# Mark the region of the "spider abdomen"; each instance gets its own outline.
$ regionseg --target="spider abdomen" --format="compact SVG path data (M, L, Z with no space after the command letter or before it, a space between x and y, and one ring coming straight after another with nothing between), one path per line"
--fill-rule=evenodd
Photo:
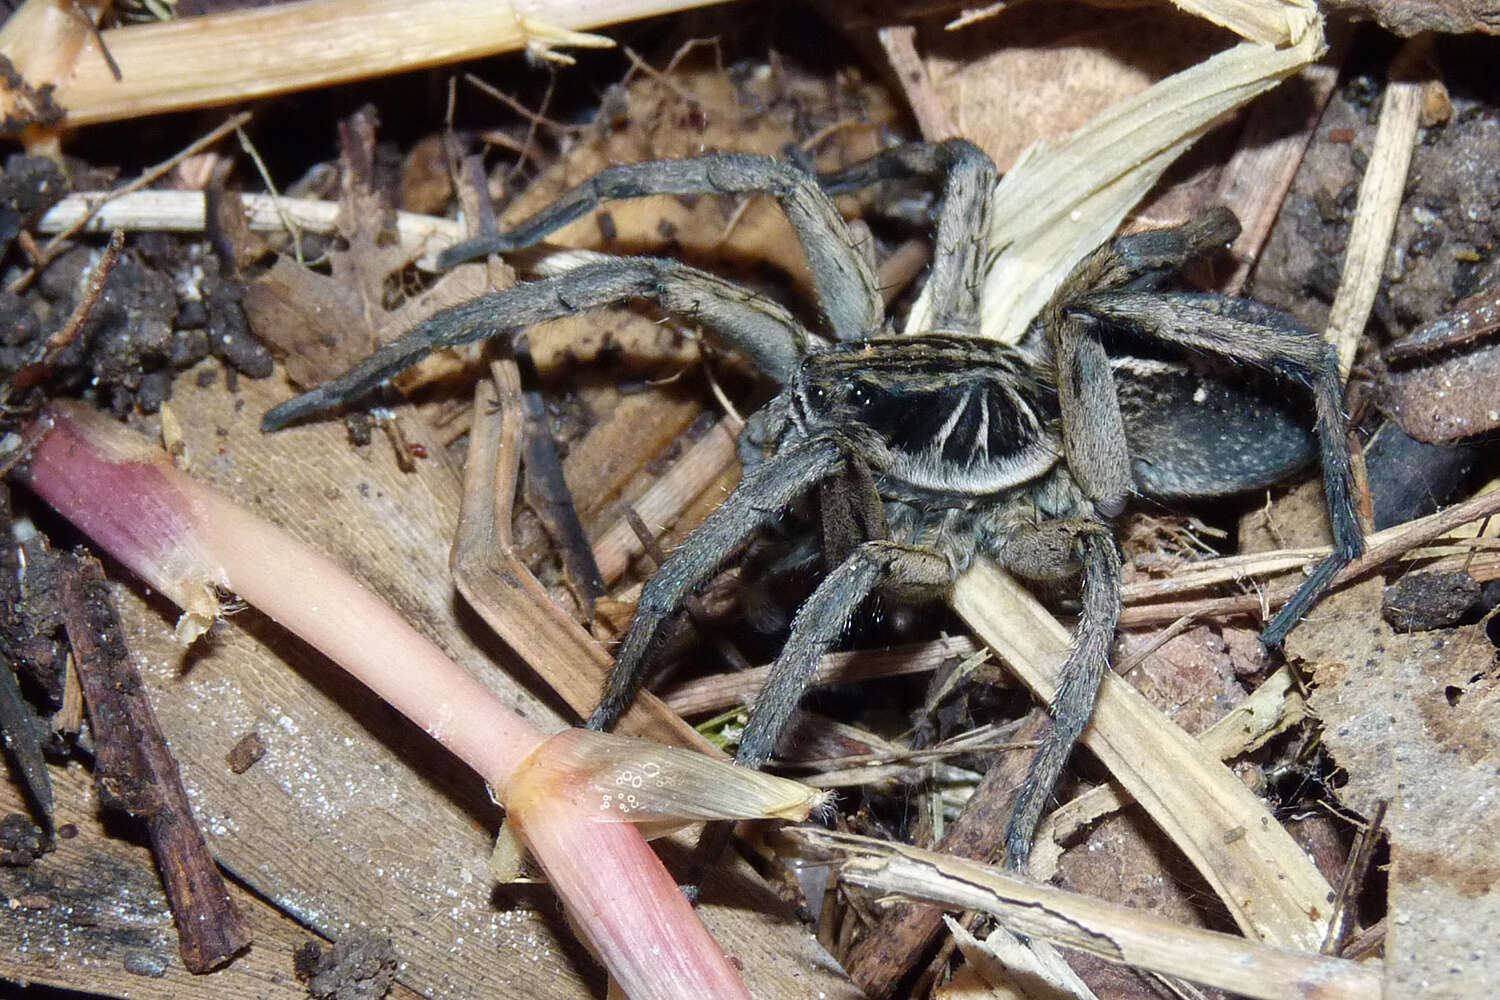
M917 337L884 338L838 346L806 357L791 385L792 416L803 434L827 433L841 438L857 449L879 481L901 493L903 487L919 493L951 496L956 500L997 494L1041 475L1057 462L1061 450L1057 434L1058 406L1055 388L1038 377L1037 367L1014 347L975 337L930 335Z

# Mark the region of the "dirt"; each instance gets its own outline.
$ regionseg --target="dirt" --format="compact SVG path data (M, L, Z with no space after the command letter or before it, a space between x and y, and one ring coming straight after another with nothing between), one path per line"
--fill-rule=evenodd
M378 1000L389 992L400 962L390 940L375 934L358 933L344 937L330 946L321 941L310 941L296 951L294 958L294 970L298 978L307 984L309 994L317 1000Z

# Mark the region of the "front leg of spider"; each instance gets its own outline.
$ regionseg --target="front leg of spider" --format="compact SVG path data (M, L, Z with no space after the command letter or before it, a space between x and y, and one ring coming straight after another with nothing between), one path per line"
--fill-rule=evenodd
M1051 521L1010 532L997 556L1003 566L1023 577L1046 580L1072 568L1082 572L1082 606L1071 649L1061 669L1061 682L1049 708L1053 724L1043 737L1019 792L1005 832L1005 863L1011 870L1022 870L1031 850L1037 825L1073 748L1090 720L1120 615L1122 563L1114 538L1105 525L1091 520Z
M600 703L586 723L590 729L607 730L628 706L642 684L647 658L667 621L760 526L781 515L792 502L840 467L845 458L837 443L825 437L817 437L789 446L751 471L732 494L671 555L643 587L632 624L618 650Z

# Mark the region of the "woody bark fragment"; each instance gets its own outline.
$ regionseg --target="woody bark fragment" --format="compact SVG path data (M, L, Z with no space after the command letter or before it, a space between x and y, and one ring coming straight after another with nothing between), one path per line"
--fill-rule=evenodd
M185 968L194 973L208 972L251 944L248 926L229 900L228 891L194 818L174 759L160 729L140 677L130 656L98 562L84 557L66 579L63 592L64 627L73 650L95 742L95 781L104 804L143 820L179 934L179 949Z

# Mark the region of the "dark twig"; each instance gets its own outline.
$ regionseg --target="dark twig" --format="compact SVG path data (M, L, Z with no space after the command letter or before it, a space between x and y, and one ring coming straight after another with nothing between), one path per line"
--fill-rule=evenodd
M867 995L878 1000L898 995L898 988L913 970L924 967L933 942L944 929L942 909L927 904L901 902L884 909L880 920L844 960L844 966ZM994 861L1004 853L1004 831L1018 789L1027 772L1029 760L1025 754L1001 754L987 772L955 821L934 850L959 857L986 862ZM1046 727L1046 718L1036 713L1013 737L1018 741L1034 740Z
M1339 883L1327 934L1320 950L1323 954L1340 955L1347 940L1352 910L1351 902L1358 897L1369 874L1375 849L1382 838L1382 829L1388 802L1382 799L1377 805L1369 823L1359 832Z
M74 340L96 305L112 272L117 264L124 241L124 230L115 229L112 233L105 250L90 276L83 295L62 326L39 347L33 359L17 371L13 379L0 390L0 404L6 403L14 392L27 390L47 378L62 351Z
M14 671L8 664L0 664L0 731L4 736L5 748L15 764L17 776L21 779L30 805L35 812L34 817L50 836L53 826L53 794L43 755L43 729L36 717L28 708Z
M550 430L544 402L536 386L539 377L528 351L518 345L515 356L523 384L523 404L525 411L523 438L524 489L528 503L561 555L566 582L581 610L584 622L593 621L595 603L604 595L604 584L587 535L579 519L572 493L564 477L562 464Z
M86 23L93 41L114 79L118 82L124 79L122 71L107 46L97 23L84 6L80 0L72 0L71 7L76 16Z
M1424 324L1400 339L1386 346L1382 355L1389 362L1404 361L1465 345L1500 328L1500 284L1496 284L1459 302L1446 314Z
M227 888L197 826L174 759L161 732L140 677L130 657L98 563L84 558L63 582L64 626L75 656L95 743L95 779L102 801L146 822L150 843L179 932L179 949L185 968L194 973L206 972L233 957L251 943L248 926L229 900Z
M9 662L0 662L0 730L6 750L14 765L15 776L23 786L35 818L50 837L53 828L53 791L43 755L43 742L47 735L23 696L16 673ZM7 609L5 617L14 615L22 600L22 587L20 582L19 547L8 544L0 554L0 604ZM12 526L10 495L6 485L0 482L0 529L9 537ZM30 449L23 446L17 452L23 456ZM12 652L5 646L0 646L7 653Z

